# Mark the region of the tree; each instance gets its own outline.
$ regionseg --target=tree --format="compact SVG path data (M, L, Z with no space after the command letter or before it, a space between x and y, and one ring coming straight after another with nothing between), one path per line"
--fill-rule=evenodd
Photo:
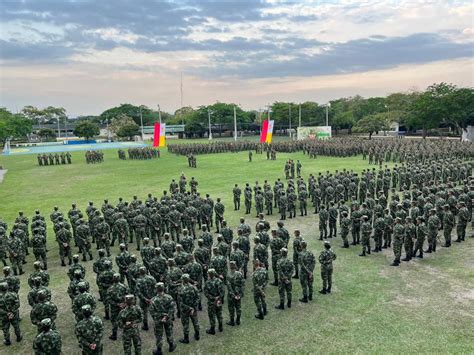
M386 113L378 113L374 114L368 115L358 121L354 126L354 131L362 133L369 133L369 139L371 139L373 133L377 133L380 131L387 131L390 127L388 117Z
M204 134L206 130L199 122L187 122L185 126L185 133L187 137L202 137Z
M37 135L40 137L41 141L54 141L56 138L56 131L52 129L48 128L42 128L38 131Z
M123 138L127 137L130 140L132 140L134 136L139 135L140 133L140 127L134 122L123 124L120 128L116 133L117 136Z
M474 89L470 88L455 88L451 94L446 98L447 111L446 114L445 122L451 124L457 130L459 134L466 130L469 125L474 125Z
M121 115L125 115L132 118L135 123L140 126L143 119L143 125L146 126L152 125L156 122L159 122L159 112L151 109L144 105L138 106L126 103L128 104L122 104L119 106L108 109L100 114L101 123L105 123L106 119L111 120ZM167 122L174 117L170 114L162 111L161 114L162 122Z
M84 137L87 141L91 138L100 134L100 131L98 125L92 122L88 121L82 121L76 126L74 130L74 134L79 137Z
M27 137L32 131L32 121L21 114L13 114L5 108L0 108L0 140L4 143L10 139L19 139Z

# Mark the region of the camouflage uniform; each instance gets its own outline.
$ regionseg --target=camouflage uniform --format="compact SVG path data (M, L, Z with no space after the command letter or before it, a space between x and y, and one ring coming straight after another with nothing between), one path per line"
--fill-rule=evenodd
M300 274L299 272L300 281L303 293L303 298L299 301L306 302L312 300L313 288L313 273L315 266L315 259L314 254L310 251L306 249L306 245L305 241L302 245L302 250L300 254L299 265L300 263Z
M175 303L171 295L164 293L164 283L158 283L157 287L159 291L157 295L151 300L150 309L150 313L155 323L154 331L156 339L156 346L160 354L163 341L163 333L165 333L170 347L174 347L173 332L173 324L175 307Z
M285 293L286 293L287 303L287 307L290 308L292 301L292 278L294 270L294 266L291 260L287 258L287 249L283 248L281 251L282 255L277 263L278 281L278 290L280 298L280 304L276 307L284 310Z
M236 324L240 326L241 312L241 299L244 295L244 291L245 281L243 274L237 270L237 265L235 262L231 262L231 269L227 276L226 282L227 286L227 296L228 308L230 320L227 324L232 326Z
M222 306L223 300L225 295L225 291L224 286L222 281L218 278L214 269L209 269L208 273L209 277L205 284L204 289L204 294L208 301L207 304L208 315L210 323L210 328L205 331L209 334L215 334L215 330L216 320L217 319L219 327L219 331L223 331Z
M0 282L0 319L2 324L2 328L4 336L4 345L11 345L9 326L13 326L17 340L17 341L21 341L22 337L20 328L19 324L20 320L19 311L20 306L20 302L17 294L8 290L8 284L4 282Z
M62 342L60 334L53 327L53 321L48 318L44 318L40 323L41 331L36 337L33 343L33 349L36 355L60 355L62 347Z
M325 250L322 251L319 256L319 262L321 265L321 275L323 287L320 292L324 294L331 292L333 267L332 262L336 259L336 255L330 248L330 244L325 242Z
M139 327L139 323L141 323L143 319L143 314L141 308L138 306L133 304L134 296L132 295L126 295L127 306L121 310L118 316L118 323L119 327L123 329L123 336L122 334L124 353L126 355L131 355L131 348L133 343L135 350L135 354L141 354L141 341ZM131 299L133 301L128 301Z
M92 315L92 310L88 305L84 305L81 309L83 319L76 324L75 329L75 334L77 339L83 355L101 355L103 352L103 347L102 340L104 332L104 326L102 321L99 317Z
M191 319L194 329L195 339L199 341L199 334L200 330L199 326L197 309L200 302L200 298L198 289L193 285L189 283L190 278L188 274L183 274L182 279L183 281L183 285L179 291L178 296L184 337L179 342L185 343L189 343L189 320Z
M257 313L255 317L263 320L267 312L267 307L265 299L266 298L265 291L268 281L268 274L265 268L263 268L261 264L257 262L257 266L252 276L253 291L254 299L255 304L257 308Z

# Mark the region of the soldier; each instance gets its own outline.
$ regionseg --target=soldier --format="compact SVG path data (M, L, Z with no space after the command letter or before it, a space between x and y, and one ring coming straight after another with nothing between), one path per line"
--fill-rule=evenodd
M354 208L351 213L352 229L351 231L353 240L352 246L360 243L360 238L361 222L362 214L360 210L359 211L359 207L356 203L356 205L354 205Z
M437 215L436 214L436 210L432 208L429 212L429 216L427 225L428 229L428 243L429 245L428 250L424 251L427 253L436 252L436 246L440 221Z
M48 296L46 292L40 291L37 296L37 301L38 303L34 305L30 313L30 317L32 324L37 326L38 330L38 335L41 331L41 321L46 318L50 318L50 325L52 329L55 329L55 321L57 316L58 308L54 303L48 300Z
M468 222L471 217L471 213L469 213L469 209L466 206L465 202L461 201L458 205L459 207L457 228L456 226L457 237L456 242L460 242L465 240L466 229L467 225Z
M279 236L278 238L277 232L276 230L272 230L272 239L270 243L271 254L272 260L272 269L274 277L274 282L270 285L277 286L278 286L278 271L277 266L278 262L281 257L281 249L285 247L285 243L283 241Z
M322 240L327 238L327 224L329 217L329 215L324 205L321 205L319 212L319 224L320 236L319 240Z
M37 277L40 277L42 285L47 287L49 285L50 277L50 276L47 271L45 271L41 269L42 263L39 261L35 261L33 265L34 269L34 271L29 275L28 280L28 284L31 288L33 284L33 279Z
M181 316L181 320L183 328L183 338L179 340L180 343L187 344L189 343L189 320L191 319L194 329L194 336L195 340L200 340L200 330L199 326L197 310L200 303L200 298L198 289L194 285L190 283L191 279L189 274L186 273L182 275L182 286L179 292L178 296Z
M246 256L244 252L239 248L239 243L237 240L232 242L232 250L229 256L229 260L230 262L234 261L236 264L237 270L242 271L243 273L244 265L246 262ZM244 277L245 279L245 274Z
M281 191L279 195L279 199L278 203L280 216L280 220L286 220L286 212L288 205L288 200L286 196L284 191Z
M104 305L105 315L104 319L110 319L110 301L108 295L108 289L112 286L113 282L114 272L112 269L112 262L109 260L105 260L103 263L103 269L98 275L97 282L99 290L100 298Z
M281 248L281 257L278 261L277 265L278 277L278 290L280 298L280 304L274 307L278 309L284 310L285 293L286 293L287 303L287 307L291 309L292 297L292 278L294 270L294 266L291 260L289 260L287 256L288 252L287 248Z
M92 312L96 310L96 301L93 295L88 292L88 284L85 282L80 282L78 285L79 293L74 299L72 305L72 310L74 314L76 319L76 323L83 319L83 313L82 308L84 305L88 305L91 308Z
M98 219L98 223L95 227L95 231L97 235L97 247L101 249L105 249L107 253L107 256L110 257L111 256L110 249L110 227L106 221L105 222L104 217L100 216Z
M254 297L254 301L257 308L257 313L255 314L255 318L263 320L265 315L267 314L267 310L265 290L266 286L268 282L268 274L262 263L258 260L254 260L254 272L252 276L253 291Z
M140 336L139 325L143 320L143 314L139 306L135 305L135 296L131 294L125 295L125 307L120 312L118 316L118 325L123 331L122 340L123 338L123 346L125 355L131 355L132 342L135 349L135 354L141 354L141 340Z
M173 299L170 295L165 293L165 286L161 281L156 284L157 295L152 298L150 305L150 313L154 321L155 326L154 331L156 339L156 349L152 354L158 355L162 354L163 333L167 334L166 335L169 346L169 351L171 352L175 350L176 346L173 339L173 326L175 303Z
M252 201L252 190L247 182L245 189L244 190L244 201L246 209L246 210L245 214L249 214L251 213Z
M140 249L142 239L146 237L146 233L147 223L148 223L147 219L143 214L139 213L138 215L133 218L133 224L136 237L136 243L137 247L136 250L139 251Z
M136 283L136 286L134 290L139 301L139 304L142 310L144 317L142 329L146 331L149 329L148 324L148 310L154 296L156 288L156 282L155 278L147 274L147 270L143 265L139 270L139 277Z
M351 221L348 217L348 212L344 211L342 214L342 220L341 218L340 223L341 230L340 232L341 238L343 242L343 248L349 248L349 244L347 236L348 236L350 227L351 225Z
M18 236L12 235L7 239L7 250L12 270L13 268L14 275L21 275L24 273L22 267L24 256L24 251L23 244L21 240Z
M150 261L148 267L150 274L154 278L156 282L164 282L166 278L168 270L167 259L162 256L162 248L155 248L153 257Z
M259 260L265 267L267 271L269 266L268 259L268 251L266 246L260 242L260 239L258 236L254 237L254 241L255 245L253 249L253 260Z
M168 292L173 298L177 306L177 317L180 318L180 310L178 300L178 292L181 286L181 278L183 273L181 269L177 265L176 267L175 259L171 258L168 261L168 268L169 266L168 272L166 276L166 284L168 288Z
M375 214L374 229L374 234L373 236L375 244L375 248L371 251L376 252L381 252L382 250L382 246L383 236L385 228L385 220L380 212L379 212Z
M83 275L84 275L81 270L75 270L73 274L73 279L71 280L67 289L67 292L71 300L71 304L74 299L79 293L79 286L78 286L80 282L85 282L89 288L89 284L85 279L84 281Z
M370 255L371 253L370 239L372 232L372 226L368 216L364 215L362 218L361 232L362 236L362 250L361 254L358 255L361 256L366 256L366 253Z
M54 328L54 321L49 318L45 318L41 320L39 325L40 331L36 337L33 343L33 349L36 355L60 355L62 352L62 342L60 334Z
M223 204L221 203L221 199L219 198L217 198L216 203L214 206L215 216L216 232L218 233L220 232L220 228L222 228L222 223L224 220L224 216L225 208Z
M8 238L6 232L6 230L1 223L3 223L2 222L0 218L0 259L5 267L6 265L7 267L7 260L6 262L7 256L7 246Z
M238 237L236 241L238 242L239 248L243 252L245 256L243 265L242 270L243 268L244 278L247 278L248 264L250 257L250 242L248 236L245 235L242 229L238 229Z
M121 278L120 274L116 273L113 276L113 281L112 285L108 288L107 293L107 298L110 305L110 316L112 324L112 333L108 338L112 340L117 340L117 331L120 324L119 313L123 310L125 306L124 302L124 298L128 293L128 288L124 284L120 282Z
M221 235L223 236L224 240L230 248L231 244L232 246L233 238L233 229L227 226L227 223L224 219L222 222ZM229 247L228 255L230 255L230 249Z
M293 275L294 280L299 278L299 255L302 250L301 245L301 243L303 240L300 234L300 229L299 231L298 229L294 231L293 250L293 264L295 272L294 277Z
M402 246L405 236L405 227L402 223L401 220L402 221L400 217L396 217L395 219L395 223L393 231L393 239L394 243L393 246L393 250L395 258L394 262L390 265L395 266L399 266L400 262L401 252Z
M149 269L149 265L155 254L154 248L148 244L150 240L149 238L144 238L142 247L140 251L140 255L142 259L144 266L148 269Z
M75 334L83 355L101 355L103 352L103 347L102 340L104 332L104 326L102 320L98 317L93 315L93 311L90 305L88 304L81 307L82 319L75 325Z
M73 280L76 270L79 270L80 272L81 278L84 278L85 276L86 271L83 265L79 264L79 256L75 254L73 257L73 262L71 266L69 266L68 271L67 273L70 280Z
M230 261L229 265L230 267L230 271L227 276L227 283L226 281L228 291L227 295L229 315L230 319L227 324L231 326L240 325L241 315L241 300L244 295L244 291L245 281L243 274L237 269L237 263L234 261Z
M4 266L3 271L4 276L0 281L1 282L7 282L9 291L16 292L14 293L19 294L20 286L20 279L15 275L11 275L11 268L8 266Z
M391 246L391 238L393 231L393 227L394 221L389 209L385 209L384 211L384 215L385 227L383 235L384 241L382 248L386 248Z
M416 227L414 223L412 221L411 217L406 217L405 222L405 230L404 247L406 256L402 260L404 261L408 261L412 259L413 249L413 242L416 237Z
M129 283L128 268L130 264L131 260L131 258L130 260L131 254L126 250L126 246L125 244L121 244L119 245L120 253L116 256L115 261L119 269L120 278L120 282L124 282L126 277L128 283Z
M301 244L302 251L300 253L300 257L299 261L300 267L300 281L303 293L303 297L298 301L305 303L312 300L313 290L313 274L315 266L315 257L313 253L307 249L307 243L303 240Z
M298 197L299 203L300 212L300 216L307 216L307 202L308 194L305 187L299 193Z
M331 201L330 204L330 208L328 209L329 229L329 238L336 237L337 235L337 224L338 210L333 201Z
M61 261L61 266L66 266L65 261L66 256L68 259L68 264L70 265L72 264L71 253L71 242L72 236L71 232L67 229L65 227L64 223L60 223L60 228L57 233L56 235L56 239L58 243L59 247L59 253Z
M453 227L454 229L455 222L455 218L451 210L449 205L444 205L443 221L442 226L443 224L443 231L445 242L446 243L442 246L445 247L450 247L451 245L451 234Z
M210 261L209 267L215 270L216 273L219 278L225 283L225 278L227 274L227 258L222 255L219 249L220 248L214 247L213 250L213 256Z
M215 335L216 318L218 322L218 328L221 333L223 330L222 305L225 293L224 285L220 278L217 277L217 273L214 269L210 268L208 271L208 279L205 283L204 290L204 294L208 301L207 303L208 315L210 323L210 328L206 330L207 334Z
M173 258L175 252L176 246L176 242L170 239L170 234L165 232L164 236L164 240L162 244L161 245L161 249L165 258Z
M323 286L323 288L318 292L322 294L331 293L332 281L333 266L332 264L335 259L336 261L336 254L332 251L330 243L326 240L324 243L325 250L322 251L319 256L319 262L321 265L321 275Z
M413 256L416 256L419 258L423 258L423 245L426 237L428 233L428 231L424 221L424 217L420 216L418 216L416 220L417 221L416 230L416 240L415 247L413 252ZM419 255L417 256L417 251L419 251Z
M284 223L282 221L278 221L277 224L278 228L277 231L277 235L284 243L284 247L287 248L289 243L290 237L288 230L284 227ZM265 243L262 241L264 244L268 245L268 243Z
M82 255L82 261L86 261L87 260L86 255L89 255L89 260L93 260L92 254L91 251L90 230L89 226L85 223L83 219L79 219L78 221L79 225L76 227L76 231L77 239L79 250Z
M20 320L19 312L20 302L17 294L14 292L8 290L9 286L6 282L0 282L0 316L4 337L3 343L7 346L11 345L10 332L10 326L13 326L15 333L17 342L20 342L22 340L22 336L19 324Z
M46 298L49 302L51 299L51 292L47 287L42 285L41 282L42 282L41 277L36 277L32 279L31 284L31 289L28 294L28 303L31 307L35 307L33 306L38 303L38 295L40 291L44 291L48 297Z
M33 236L31 240L31 244L33 253L36 261L40 261L43 265L46 271L47 267L46 242L46 239L44 235L40 234L40 230L35 228L33 231Z

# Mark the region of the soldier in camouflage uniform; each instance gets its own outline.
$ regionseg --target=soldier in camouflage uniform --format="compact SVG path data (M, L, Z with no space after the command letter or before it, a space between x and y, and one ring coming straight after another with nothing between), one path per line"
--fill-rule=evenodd
M253 250L253 260L259 260L265 267L267 271L269 266L268 259L268 251L266 246L260 242L260 238L258 236L254 237L254 242L255 244Z
M112 262L109 260L105 260L103 264L103 270L99 272L97 280L97 284L99 289L100 298L104 304L105 314L105 318L106 320L110 319L110 301L108 295L108 289L112 286L113 282L114 272L112 269Z
M119 324L119 314L124 307L124 298L128 293L128 288L124 284L120 282L121 276L116 272L113 276L113 284L108 288L107 293L107 298L110 305L110 309L111 311L110 316L112 324L112 333L109 339L113 340L117 340L117 332Z
M65 261L66 256L68 259L68 264L70 265L72 264L71 253L71 242L72 236L71 232L67 229L66 229L64 223L60 223L60 228L56 235L56 239L58 243L59 247L59 253L61 261L61 266L66 266Z
M114 221L112 229L113 233L113 237L111 242L111 246L113 246L116 238L118 239L118 243L127 245L128 240L130 232L130 230L128 222L126 218L125 219L123 213L119 213L118 215L118 219Z
M450 247L451 245L451 234L453 227L454 229L455 222L455 218L451 210L449 205L444 205L443 210L444 208L443 217L443 233L445 241L445 243L442 247Z
M72 305L72 310L75 315L76 323L83 319L83 315L82 308L85 305L89 305L93 312L96 308L96 301L93 295L88 292L88 284L84 282L80 282L78 285L79 293L74 299Z
M87 304L81 307L82 319L75 325L75 334L83 355L101 355L103 352L103 347L102 340L104 332L104 326L102 320L98 317L93 315L93 311L90 305Z
M288 251L286 248L281 248L281 258L277 261L278 283L278 290L280 298L280 304L274 307L278 309L284 310L285 293L286 293L287 303L287 307L291 309L292 297L292 278L294 270L294 266L292 261L287 257Z
M362 218L361 232L362 236L362 250L361 254L358 255L361 256L366 256L366 253L370 255L371 253L370 239L372 232L372 226L368 216L364 215Z
M327 241L325 241L324 244L325 249L321 252L318 259L321 266L321 275L323 287L319 292L323 294L331 293L332 284L332 280L333 266L332 264L335 259L336 261L336 254L332 251L330 243Z
M33 343L33 348L35 355L60 355L62 347L62 342L60 334L54 328L54 321L49 318L43 318L39 324L40 332L36 337Z
M351 224L351 221L348 216L348 212L344 211L342 214L342 217L340 221L340 226L341 230L340 232L341 238L343 242L343 248L349 248L349 244L347 236L348 236Z
M241 300L244 295L245 280L242 272L237 269L237 263L234 261L230 261L229 265L230 267L230 271L227 276L226 285L227 283L228 298L227 296L229 314L230 320L226 323L231 326L240 325L241 317Z
M7 239L7 250L12 269L15 275L21 275L24 273L22 267L24 256L24 251L23 244L21 240L18 236L12 235Z
M278 286L278 271L277 266L278 262L281 257L281 249L285 247L285 242L277 235L277 231L276 230L272 230L272 238L270 244L272 263L272 269L274 277L274 282L271 284L274 286Z
M39 261L35 261L33 265L34 267L34 271L29 275L28 280L28 284L31 288L32 286L32 280L36 277L40 277L43 286L49 286L50 276L47 271L41 269L42 263Z
M320 236L319 240L322 240L327 238L327 225L329 217L329 215L324 205L321 205L319 213L319 224Z
M120 278L120 282L124 283L126 278L128 282L128 270L131 260L130 261L131 254L126 250L126 246L125 244L121 244L119 245L120 253L116 256L115 261L119 269Z
M350 219L351 217L352 227L351 232L353 241L352 244L353 245L359 244L360 242L361 221L362 215L361 211L359 209L359 205L355 204L351 213Z
M150 261L148 267L151 276L155 278L156 282L165 282L168 270L167 259L162 256L162 248L154 248L154 257Z
M210 323L210 328L206 330L206 333L213 335L215 334L215 330L216 320L217 319L219 332L223 332L222 306L225 294L224 284L221 279L217 277L217 273L214 269L210 268L208 271L208 279L205 283L204 290L204 294L207 299L207 303L208 315Z
M429 245L428 250L424 251L427 253L436 252L436 247L439 227L440 225L440 221L437 215L436 214L436 210L432 208L429 212L429 216L427 225L428 229L428 243Z
M224 205L221 203L221 199L219 198L218 197L214 206L215 217L216 231L218 233L219 233L221 228L222 228L222 223L224 219L224 215L225 209Z
M293 264L295 272L293 276L294 280L299 278L299 255L302 250L301 245L301 243L303 240L300 234L300 230L296 230L294 231L293 250Z
M337 224L338 210L333 201L330 201L330 206L328 210L329 230L329 238L332 238L334 235L334 238L337 237Z
M98 223L95 227L96 236L97 242L97 247L101 249L105 249L107 253L107 256L110 257L111 256L110 249L110 227L106 221L105 222L104 217L100 216L98 219Z
M465 240L466 229L467 225L468 222L471 217L471 214L464 201L460 201L458 205L459 210L458 213L458 221L456 229L457 234L457 238L454 242L460 242Z
M412 221L411 217L406 217L405 222L405 230L404 247L406 256L401 260L406 261L408 261L412 259L413 251L413 247L414 241L416 237L416 227L414 223Z
M149 266L149 265L155 254L154 247L150 246L149 243L150 239L148 238L144 238L142 247L140 251L140 255L142 259L144 265L148 270Z
M93 260L93 259L91 251L90 230L89 226L85 223L83 219L79 219L78 222L75 233L77 237L77 242L80 252L82 255L82 260L86 262L86 255L89 255L89 260Z
M141 341L140 334L139 325L143 320L143 314L141 308L135 304L135 296L133 295L129 294L125 296L125 307L120 312L118 316L118 323L119 327L124 331L122 336L124 352L125 355L131 355L132 342L135 349L135 354L137 355L141 354Z
M416 256L419 258L423 258L423 245L425 240L428 233L428 232L424 219L424 217L420 216L418 216L416 220L416 238L415 247L413 251L413 256ZM419 251L419 255L417 256L417 251Z
M137 279L136 286L134 290L139 301L139 304L143 312L144 317L142 329L146 331L149 329L148 324L148 315L149 307L153 298L155 294L156 288L156 282L155 278L147 274L147 270L143 265L139 270L139 278Z
M69 266L67 274L70 280L73 280L75 271L78 270L80 271L81 278L84 278L86 273L84 266L79 263L79 256L75 254L74 256L73 254L73 264L70 266Z
M209 267L215 270L216 273L219 278L225 283L225 279L227 274L227 259L225 256L221 255L219 248L215 247L213 249L213 256L210 261Z
M395 266L399 266L400 262L402 247L404 241L405 235L405 227L402 223L402 221L400 217L396 217L395 220L395 224L393 230L393 250L395 258L393 263L390 265Z
M313 274L315 266L315 257L313 253L307 249L307 243L303 240L301 244L302 251L300 253L300 257L299 261L300 267L300 274L299 272L300 281L303 293L303 297L298 301L305 303L312 300L313 290L313 283L314 279Z
M168 261L168 268L169 266L168 272L166 276L166 285L168 289L168 293L172 296L177 306L177 315L180 319L180 310L179 306L178 293L181 286L181 278L183 273L181 269L177 265L176 267L175 259L171 258Z
M267 314L267 310L265 290L266 286L268 282L268 273L259 260L254 260L254 272L252 276L253 291L254 299L255 304L257 308L257 313L255 314L255 318L263 320L265 315Z
M179 303L181 316L181 320L183 328L183 338L178 341L184 344L189 344L189 320L191 319L194 329L194 338L199 341L200 337L200 331L198 319L198 308L200 301L200 297L198 289L194 285L190 283L191 279L189 274L186 273L182 275L182 286L178 294Z
M47 300L48 296L46 292L42 291L38 293L37 298L38 303L34 305L30 313L30 317L32 324L37 326L38 330L38 335L41 331L41 321L46 318L50 318L51 324L51 328L55 330L55 321L57 316L58 308L53 302Z
M229 261L234 261L238 270L242 272L243 272L244 265L246 257L245 253L239 248L239 242L236 240L232 242L232 250L229 257Z
M46 243L46 239L44 235L40 234L40 230L38 229L34 229L33 232L33 236L31 240L31 244L33 253L36 261L40 261L44 265L45 271L47 268L47 264Z
M240 210L241 193L243 193L237 183L234 187L233 190L233 194L234 210Z
M150 306L150 313L154 321L155 326L154 328L154 332L156 340L156 350L152 353L156 355L161 355L162 353L163 333L167 334L166 335L169 346L169 351L172 352L176 347L173 337L173 324L175 308L176 305L172 296L165 293L165 286L162 282L158 282L156 286L157 294L151 301Z
M31 307L35 307L33 306L38 303L38 295L40 291L44 291L45 292L47 296L47 300L50 301L51 299L51 292L47 287L42 285L41 282L41 277L36 277L32 279L31 289L28 293L27 300L28 298L28 303Z
M372 250L375 252L381 252L382 248L383 236L385 228L385 220L380 212L379 212L375 214L374 229L374 234L373 236L375 244L375 248Z
M15 333L17 342L20 342L22 340L22 336L19 324L20 320L19 311L20 306L20 302L17 294L14 292L8 290L8 284L5 282L0 282L0 320L1 320L4 337L3 343L7 346L11 345L10 332L10 326L13 326Z

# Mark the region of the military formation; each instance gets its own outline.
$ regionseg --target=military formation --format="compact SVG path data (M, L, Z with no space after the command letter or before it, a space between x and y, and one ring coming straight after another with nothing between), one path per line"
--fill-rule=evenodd
M149 194L144 203L135 196L129 203L120 198L114 206L106 199L99 209L91 201L83 213L75 203L65 214L56 205L49 216L57 243L61 262L70 281L67 290L76 324L75 332L79 346L84 354L101 354L104 350L104 322L99 315L98 305L102 302L105 321L111 321L112 331L108 338L113 341L122 338L124 354L141 353L141 331L149 331L151 322L156 341L155 354L162 354L165 340L171 353L177 346L174 336L180 319L182 334L179 343L187 344L191 342L190 334L192 325L194 341L199 341L202 333L198 314L205 309L210 323L205 332L211 336L224 331L224 317L228 326L239 326L243 322L241 306L242 299L245 295L245 282L249 279L256 309L255 318L263 321L268 313L267 297L269 281L273 277L272 285L277 287L281 302L274 307L279 310L292 307L293 279L298 279L304 290L300 302L307 303L313 299L313 277L319 259L324 286L320 293L331 293L332 262L337 258L328 241L318 260L298 231L294 232L294 241L290 244L290 234L281 221L274 230L261 214L252 238L252 228L242 217L235 234L224 219L225 208L220 199L213 201L209 195L201 197L197 189L198 183L192 178L188 182L183 173L159 198ZM37 335L33 342L33 350L38 354L49 352L59 355L62 345L60 329L56 329L56 321L59 310L51 296L46 244L47 228L44 218L38 209L30 221L21 210L9 235L6 223L1 221L0 238L4 259L4 278L0 279L0 314L4 316L4 344L11 345L10 324L19 342L23 339L19 325L19 301L20 278L30 250L34 255L33 271L28 277L28 303L31 307L30 320L37 328ZM94 275L86 275L85 262L91 262ZM90 290L93 279L98 288L98 297ZM289 255L289 244L293 245L293 254ZM227 302L228 315L224 314L224 306ZM215 228L217 235L211 233L211 228Z
M89 164L93 164L102 163L104 160L104 154L102 151L96 150L89 150L85 152L86 163Z
M151 147L142 147L138 148L129 148L128 151L128 159L132 160L147 160L157 158L161 157L160 156L160 152L158 149ZM120 149L118 151L118 155L119 159L123 160L127 159L126 153L124 150Z
M38 165L40 166L57 165L63 165L70 164L72 163L71 154L68 152L60 152L62 153L57 154L59 153L51 154L53 153L45 154L38 154L37 157Z
M251 294L255 308L255 319L263 321L269 313L268 294L274 285L279 301L273 308L279 311L292 308L294 279L301 285L301 304L314 300L315 271L320 271L322 296L332 293L333 264L337 257L328 239L340 236L343 248L358 247L362 258L392 247L394 257L393 266L437 251L439 237L443 237L442 246L448 248L455 242L465 241L467 224L471 220L474 196L471 161L472 151L444 141L405 145L397 141L375 146L369 161L375 166L358 173L344 169L302 177L302 164L291 160L285 163L285 178L252 186L247 182L242 190L237 183L233 189L234 210L239 210L242 194L247 215L253 213L259 218L253 229L243 216L234 231L225 220L225 207L219 197L214 201L209 194L201 196L196 179L189 179L183 174L170 182L169 188L159 196L149 194L143 201L136 196L129 202L120 197L114 205L106 199L99 207L91 201L83 211L74 203L65 214L55 205L49 216L53 229L49 231L44 217L38 209L30 219L20 210L9 232L7 223L0 219L0 259L5 266L0 281L0 312L5 345L12 345L11 330L19 343L23 338L20 325L20 278L28 261L34 258L33 271L26 279L29 289L27 300L31 308L30 320L38 329L31 346L36 354L61 354L61 330L55 328L58 311L49 287L47 233L55 235L61 264L70 281L67 288L78 346L84 354L103 354L105 343L104 320L111 323L110 341L122 340L124 354L141 353L141 333L152 330L156 341L155 354L162 354L165 343L169 352L175 351L178 342L185 345L201 339L201 312L206 312L208 321L205 333L212 336L224 331L224 324L233 327L242 325L242 299ZM308 248L308 239L318 237L296 229L291 234L285 227L286 218L308 217L308 210L318 224L319 240L323 241L323 250L317 255ZM278 212L279 220L274 227L264 218ZM382 164L394 157L399 162L392 167ZM84 263L92 263L93 274L87 274ZM444 150L452 147L452 156L447 160ZM182 335L177 342L174 334L179 330ZM97 285L98 294L91 290L91 284Z

